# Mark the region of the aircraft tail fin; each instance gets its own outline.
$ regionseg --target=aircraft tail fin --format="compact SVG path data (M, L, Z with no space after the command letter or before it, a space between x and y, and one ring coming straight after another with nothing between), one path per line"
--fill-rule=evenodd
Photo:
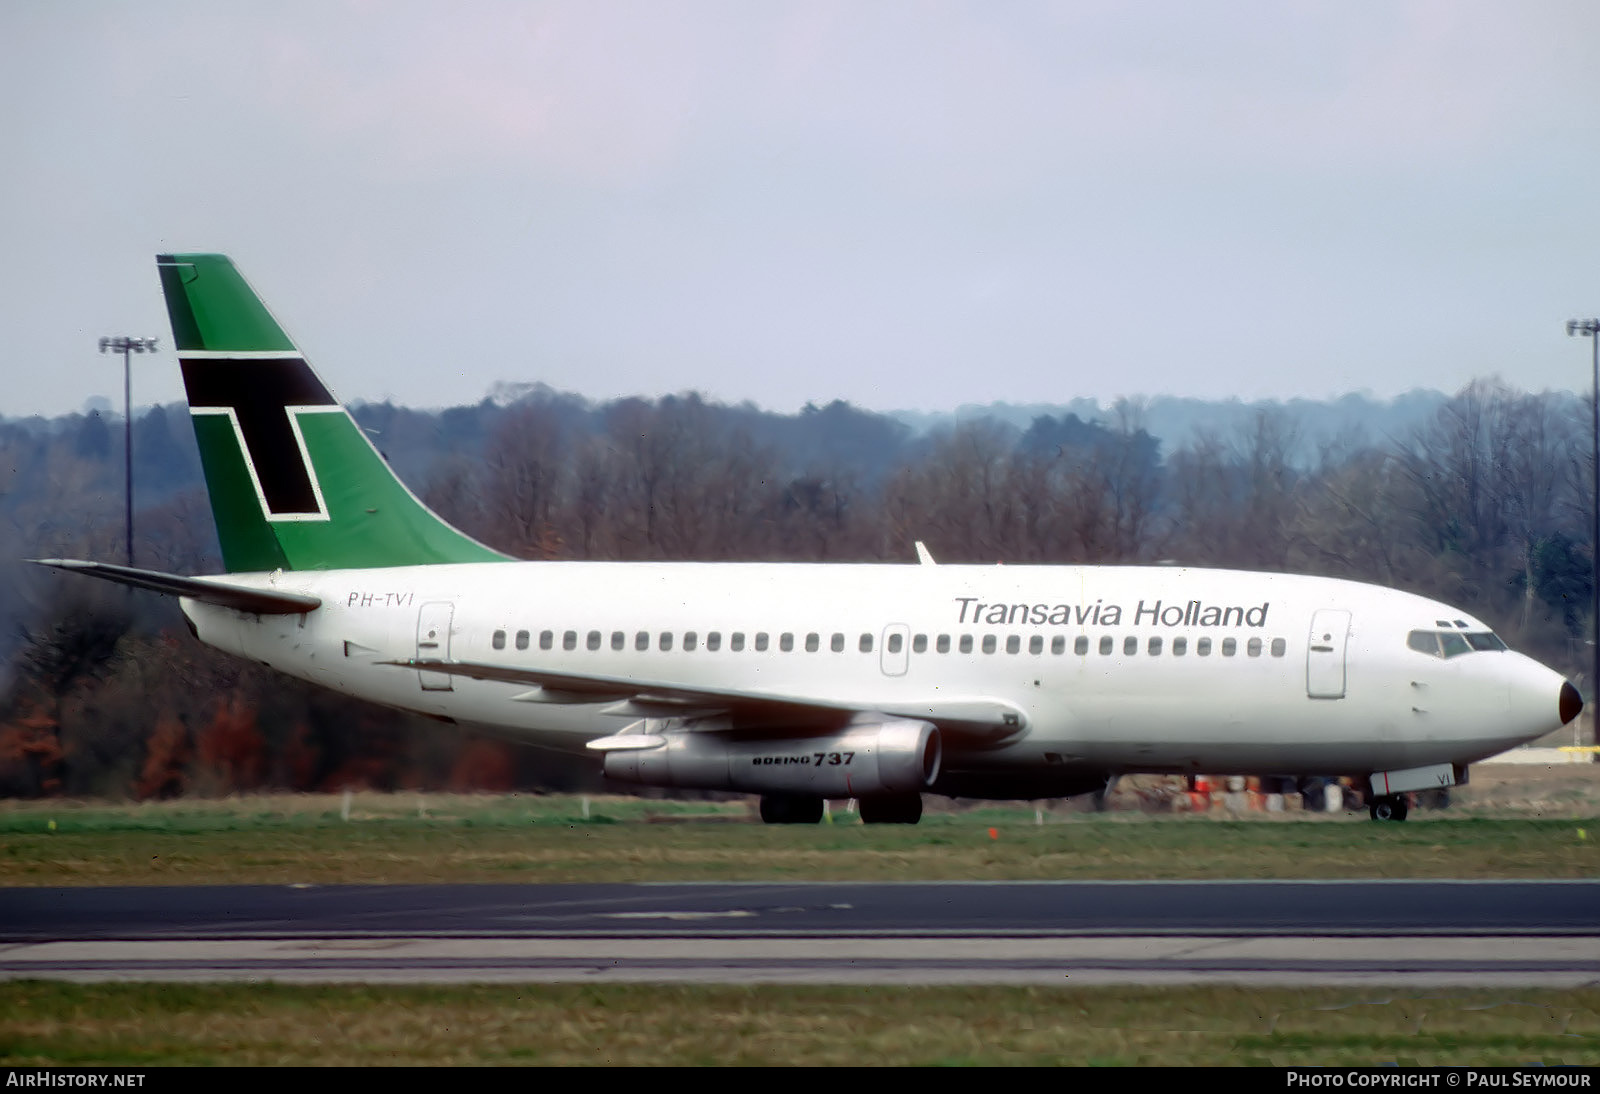
M226 569L231 572L375 567L502 560L506 557L456 530L424 506L397 477L344 407L337 402L228 257L216 254L158 255L158 266Z

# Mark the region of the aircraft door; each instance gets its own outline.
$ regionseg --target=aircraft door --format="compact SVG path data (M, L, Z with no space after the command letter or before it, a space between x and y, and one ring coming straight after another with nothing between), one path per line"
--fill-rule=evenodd
M883 674L891 676L902 676L908 671L910 638L908 625L903 624L890 624L884 628L881 637L880 663Z
M1346 691L1346 650L1351 614L1346 610L1325 609L1314 612L1310 628L1307 659L1307 683L1308 697L1322 699L1344 698Z
M429 602L422 605L419 611L417 630L417 660L446 660L450 659L451 631L453 616L453 602ZM443 673L419 671L419 680L422 691L453 691L452 676Z

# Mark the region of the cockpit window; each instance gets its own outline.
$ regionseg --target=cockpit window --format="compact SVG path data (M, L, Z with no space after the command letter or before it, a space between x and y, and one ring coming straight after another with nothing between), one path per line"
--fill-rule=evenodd
M1419 630L1410 632L1407 641L1408 647L1413 650L1434 656L1441 656L1438 644L1437 633Z
M1410 649L1433 656L1447 659L1475 651L1502 651L1507 649L1506 644L1491 632L1469 632L1416 630L1409 633L1406 643Z

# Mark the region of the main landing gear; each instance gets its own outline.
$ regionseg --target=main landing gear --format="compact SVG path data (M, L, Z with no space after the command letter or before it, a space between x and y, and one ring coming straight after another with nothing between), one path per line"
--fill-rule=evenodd
M1369 802L1369 814L1373 821L1405 821L1408 814L1408 805L1405 796L1401 795L1377 796Z
M760 804L760 815L765 824L814 824L820 822L824 809L823 799L819 796L780 794L763 795Z
M922 816L922 798L920 792L866 797L859 799L859 814L864 824L917 824Z
M859 815L864 824L917 824L922 816L922 799L919 793L871 795L859 799ZM814 796L789 794L771 794L761 796L760 815L765 824L814 824L820 822L823 815L823 798Z

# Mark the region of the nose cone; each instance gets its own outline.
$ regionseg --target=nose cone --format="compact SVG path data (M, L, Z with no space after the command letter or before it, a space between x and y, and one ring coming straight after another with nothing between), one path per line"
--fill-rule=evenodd
M1462 716L1467 722L1474 719L1473 708L1482 712L1478 723L1507 748L1532 740L1572 722L1585 706L1576 688L1558 673L1521 654L1505 651L1494 659L1482 662L1484 672L1499 675L1505 686L1505 705L1503 714L1490 710L1488 704L1475 696L1463 677L1461 692L1470 702ZM1471 657L1461 657L1465 665Z
M1561 723L1565 725L1573 721L1583 709L1583 703L1580 695L1576 688L1569 682L1563 682L1559 697L1559 711Z

